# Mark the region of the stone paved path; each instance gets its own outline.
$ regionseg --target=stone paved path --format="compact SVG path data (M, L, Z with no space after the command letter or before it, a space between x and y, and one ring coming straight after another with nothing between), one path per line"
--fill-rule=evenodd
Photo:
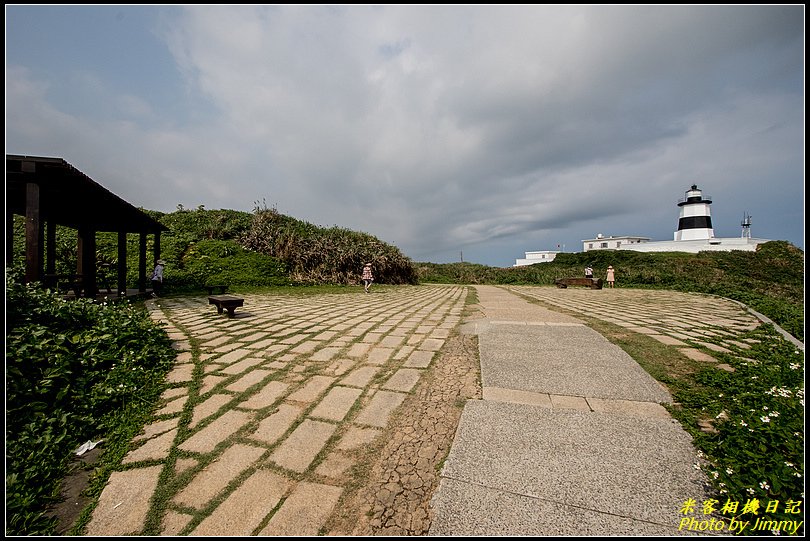
M164 322L179 354L160 408L134 442L119 471L112 474L87 527L86 535L313 535L426 534L430 525L429 500L465 399L482 397L474 366L477 361L475 340L458 334L468 287L428 285L378 289L372 293L305 296L249 295L233 320L218 314L204 297L149 301L152 318ZM645 333L700 360L714 361L710 355L696 347L724 348L706 340L719 337L727 345L746 346L734 337L759 322L733 303L697 295L641 290L561 290L545 287L515 287L510 290L574 312L613 321L631 331ZM363 519L342 514L344 502L367 510Z
M178 351L178 363L168 377L172 387L163 395L163 405L123 462L127 469L113 473L87 528L87 535L123 535L149 533L164 535L311 535L320 534L352 480L351 471L405 401L461 319L467 289L460 287L425 286L378 289L372 293L301 296L246 295L245 305L232 320L217 313L204 298L164 299L151 303L153 318L164 321Z

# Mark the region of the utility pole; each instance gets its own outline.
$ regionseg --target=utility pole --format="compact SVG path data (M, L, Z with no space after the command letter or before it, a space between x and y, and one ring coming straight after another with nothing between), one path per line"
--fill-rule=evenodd
M460 251L460 261L463 263L464 262L463 257L463 251Z

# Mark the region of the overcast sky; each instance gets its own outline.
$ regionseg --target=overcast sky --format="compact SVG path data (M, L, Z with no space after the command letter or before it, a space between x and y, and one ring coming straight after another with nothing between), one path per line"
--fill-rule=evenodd
M257 204L317 225L363 231L395 245L414 261L451 262L460 260L509 267L528 250L582 251L582 240L604 235L635 235L671 241L678 224L678 201L694 183L713 199L711 213L716 237L740 237L743 213L751 214L753 237L788 241L804 249L804 5L762 6L366 6L362 5L172 6L6 6L6 153L63 158L112 192L139 207L171 213L179 207L252 211Z

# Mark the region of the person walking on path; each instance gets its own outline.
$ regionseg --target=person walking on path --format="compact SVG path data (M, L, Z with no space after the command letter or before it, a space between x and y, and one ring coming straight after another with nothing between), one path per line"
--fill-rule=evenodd
M593 279L593 270L591 266L589 264L585 269L585 278L588 278Z
M362 280L364 284L364 289L366 293L369 293L370 286L373 281L373 276L371 267L371 263L365 263L362 274Z
M615 275L613 267L610 264L607 269L606 280L608 284L608 287L613 288L614 286L615 279Z
M152 297L158 297L158 295L161 291L162 287L164 266L165 266L165 260L159 259L156 263L151 279L152 285L153 290Z

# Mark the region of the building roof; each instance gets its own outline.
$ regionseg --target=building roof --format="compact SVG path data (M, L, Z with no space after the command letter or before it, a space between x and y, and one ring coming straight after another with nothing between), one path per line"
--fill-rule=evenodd
M26 215L27 195L27 184L34 183L40 187L40 216L42 220L77 229L86 228L97 231L137 233L146 232L152 233L169 229L144 212L111 192L61 158L13 155L6 154L6 212L21 215Z

